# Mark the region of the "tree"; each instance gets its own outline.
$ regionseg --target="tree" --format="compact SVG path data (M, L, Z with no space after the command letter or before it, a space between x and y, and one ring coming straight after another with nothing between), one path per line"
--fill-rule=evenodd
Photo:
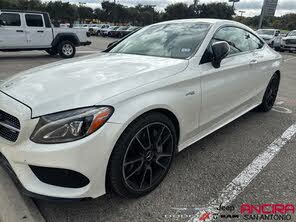
M81 4L78 8L78 16L80 20L80 22L85 23L83 22L87 19L92 19L94 18L93 9L89 7L81 6Z
M78 19L78 13L77 6L73 5L69 3L64 3L60 1L54 1L56 2L51 2L47 3L45 9L50 15L54 22L61 23L67 22L72 23L76 20Z
M175 3L177 4L172 4L168 5L165 9L165 13L164 18L165 20L182 19L193 17L193 12L187 4L183 3Z
M226 3L211 3L209 4L205 4L199 5L196 7L197 17L204 18L208 18L227 19L232 19L232 17L234 14L234 12L231 6L230 6Z

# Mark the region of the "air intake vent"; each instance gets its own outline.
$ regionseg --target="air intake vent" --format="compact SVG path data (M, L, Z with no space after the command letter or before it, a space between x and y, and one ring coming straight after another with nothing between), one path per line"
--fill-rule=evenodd
M20 124L19 120L15 117L1 110L0 111L0 136L9 141L14 142L16 141L19 135L20 129Z

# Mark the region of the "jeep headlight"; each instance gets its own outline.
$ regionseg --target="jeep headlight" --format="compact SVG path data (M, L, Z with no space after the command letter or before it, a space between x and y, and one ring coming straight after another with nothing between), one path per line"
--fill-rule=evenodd
M31 136L31 141L42 144L49 144L62 143L69 142L81 139L91 134L101 127L111 116L113 112L113 107L92 107L88 108L84 108L51 114L40 117L39 121L34 131Z

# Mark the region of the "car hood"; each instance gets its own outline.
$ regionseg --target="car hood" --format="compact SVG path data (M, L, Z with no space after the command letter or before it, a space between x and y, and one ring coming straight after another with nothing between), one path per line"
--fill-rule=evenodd
M288 37L283 37L283 40L292 39L296 39L296 36L286 36Z
M24 72L4 82L0 87L1 91L25 104L32 109L32 117L34 117L56 112L77 108L95 105L106 99L130 90L175 74L184 70L188 64L188 60L133 55L109 53L107 54L103 53L59 62L35 68Z

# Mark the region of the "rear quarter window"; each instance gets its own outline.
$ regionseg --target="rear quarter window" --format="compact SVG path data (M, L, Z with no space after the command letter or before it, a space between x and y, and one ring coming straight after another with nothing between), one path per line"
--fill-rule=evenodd
M26 23L28 27L43 27L43 22L42 15L26 14L25 17Z

